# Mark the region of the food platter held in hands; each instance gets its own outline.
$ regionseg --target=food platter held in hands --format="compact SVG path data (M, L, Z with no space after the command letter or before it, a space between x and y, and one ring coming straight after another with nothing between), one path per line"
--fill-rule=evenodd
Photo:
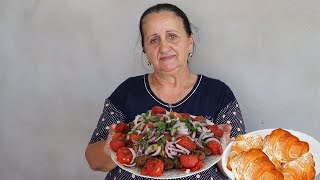
M116 164L123 169L134 174L142 177L162 179L172 179L185 177L193 175L208 169L219 161L226 146L226 138L223 131L215 124L201 116L196 116L185 113L169 112L160 107L156 106L144 113L137 115L133 121L128 124L121 122L116 125L116 132L112 137L110 144L112 150L111 157Z

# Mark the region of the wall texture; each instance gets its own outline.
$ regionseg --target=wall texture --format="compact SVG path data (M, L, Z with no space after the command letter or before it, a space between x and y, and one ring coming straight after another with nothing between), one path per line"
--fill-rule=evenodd
M101 112L104 100L127 77L149 72L139 44L138 22L141 14L147 7L161 1L77 0L0 0L0 176L1 180L21 179L26 180L85 179L103 179L106 173L94 173L89 169L84 157L84 151ZM240 104L248 131L270 128L281 127L301 131L320 140L320 60L320 1L314 0L301 1L297 0L281 0L259 1L251 0L233 1L203 0L201 1L169 1L178 5L185 11L196 28L196 51L191 62L191 67L194 72L220 79L228 84L233 90Z

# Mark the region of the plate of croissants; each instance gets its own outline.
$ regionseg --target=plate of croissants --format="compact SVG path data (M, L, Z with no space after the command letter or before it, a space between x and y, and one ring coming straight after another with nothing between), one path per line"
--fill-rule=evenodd
M260 179L271 179L275 180L279 179L290 180L300 179L307 180L313 180L320 172L320 143L312 137L306 134L297 131L279 128L277 129L266 129L252 132L242 135L237 136L234 141L227 146L222 156L222 166L228 177L233 180Z

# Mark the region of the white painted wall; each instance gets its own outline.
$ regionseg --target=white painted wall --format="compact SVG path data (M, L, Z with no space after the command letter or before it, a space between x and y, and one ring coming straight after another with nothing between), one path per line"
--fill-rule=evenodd
M104 99L124 80L128 77L148 72L142 64L145 60L142 55L139 41L138 22L141 14L147 7L161 1L77 0L0 0L0 180L38 180L75 179L80 180L104 178L104 173L94 173L89 169L84 157L85 148L102 110ZM201 1L169 1L178 5L185 11L194 25L198 27L197 40L197 48L191 63L192 71L223 80L230 86L239 100L248 131L269 128L281 127L301 131L320 140L319 112L320 108L320 0L277 0L261 1L251 0L233 1L203 0Z

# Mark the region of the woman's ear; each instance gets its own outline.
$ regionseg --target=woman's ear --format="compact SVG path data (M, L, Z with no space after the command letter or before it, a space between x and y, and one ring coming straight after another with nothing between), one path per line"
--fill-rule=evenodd
M192 54L193 52L194 41L194 37L193 33L192 33L189 38L189 53Z

